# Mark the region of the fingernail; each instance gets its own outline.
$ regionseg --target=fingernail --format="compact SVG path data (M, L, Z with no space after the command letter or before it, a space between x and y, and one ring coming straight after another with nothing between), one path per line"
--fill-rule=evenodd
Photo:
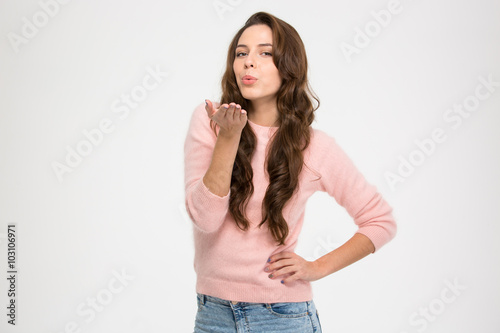
M273 274L269 274L269 276L267 277L272 278L273 276Z
M268 262L272 261L271 260L270 256L267 261Z
M284 284L284 282L285 281L281 280L281 283Z
M208 105L206 98L205 100L205 104Z
M266 272L269 271L269 267L265 267L265 270Z

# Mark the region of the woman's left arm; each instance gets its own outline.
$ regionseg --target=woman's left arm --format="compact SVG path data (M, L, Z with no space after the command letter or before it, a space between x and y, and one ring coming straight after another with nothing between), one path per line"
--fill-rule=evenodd
M395 221L392 215L392 209L373 185L366 181L365 177L361 174L352 161L331 137L323 138L324 142L328 142L317 155L324 157L320 169L322 190L329 193L339 204L345 208L359 229L346 243L314 261L307 261L293 252L283 252L273 255L265 268L271 279L282 279L282 284L299 279L310 281L318 280L349 265L378 250L395 236L397 228Z

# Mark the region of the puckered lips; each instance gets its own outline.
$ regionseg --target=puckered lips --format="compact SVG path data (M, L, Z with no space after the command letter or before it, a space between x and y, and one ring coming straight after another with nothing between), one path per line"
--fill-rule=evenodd
M258 79L250 75L246 75L242 77L242 83L246 85L250 85L255 83Z

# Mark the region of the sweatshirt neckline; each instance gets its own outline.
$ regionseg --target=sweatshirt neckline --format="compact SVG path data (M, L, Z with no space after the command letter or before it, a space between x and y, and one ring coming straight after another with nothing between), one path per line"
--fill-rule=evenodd
M279 127L273 126L265 126L257 124L253 122L249 119L247 117L247 121L253 125L257 127L263 128L268 130L271 129L276 129Z
M278 128L279 127L269 126L265 126L257 124L251 121L247 118L247 121L254 131L259 137L264 138L262 137L270 138Z

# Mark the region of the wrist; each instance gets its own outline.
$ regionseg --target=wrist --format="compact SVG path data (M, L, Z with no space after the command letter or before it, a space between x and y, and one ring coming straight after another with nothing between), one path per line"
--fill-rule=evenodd
M241 134L241 130L240 132L236 132L228 130L225 130L221 128L218 133L218 134L217 138L228 142L233 142L235 141L239 143L240 138Z
M314 261L313 262L314 268L316 273L317 279L320 279L327 276L328 274L326 269L325 264L323 260L319 260L322 258L319 258Z
M321 278L325 277L331 274L337 270L333 266L335 261L333 258L334 254L333 251L329 253L328 253L314 261L316 268L317 273L320 277Z

